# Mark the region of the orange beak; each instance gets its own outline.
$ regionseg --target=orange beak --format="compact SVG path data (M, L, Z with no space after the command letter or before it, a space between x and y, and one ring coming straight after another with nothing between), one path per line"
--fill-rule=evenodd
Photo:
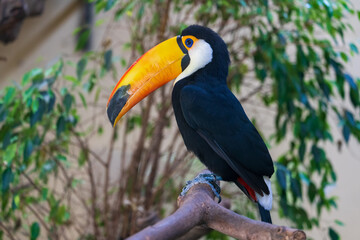
M109 98L107 105L107 112L110 122L115 126L122 116L127 112L135 105L159 87L176 78L182 71L181 62L186 53L179 45L179 36L169 39L159 44L151 49L138 59L125 73L116 85Z

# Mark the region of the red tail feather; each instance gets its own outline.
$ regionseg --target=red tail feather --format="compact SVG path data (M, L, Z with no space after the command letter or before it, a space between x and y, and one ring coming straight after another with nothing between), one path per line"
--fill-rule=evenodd
M237 177L239 178L237 179L239 183L245 187L249 194L252 199L256 202L257 202L257 198L256 197L255 192L241 177Z

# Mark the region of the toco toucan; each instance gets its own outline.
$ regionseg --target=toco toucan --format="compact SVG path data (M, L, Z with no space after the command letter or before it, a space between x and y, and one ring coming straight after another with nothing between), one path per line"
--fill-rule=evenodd
M172 94L172 103L177 123L187 149L195 154L207 168L224 180L233 182L253 201L258 203L262 221L271 223L270 210L272 206L272 195L270 178L274 171L272 159L262 138L247 116L239 101L228 88L226 82L230 60L226 44L218 34L206 27L195 25L191 25L182 31L181 35L169 39L152 48L141 57L126 71L113 90L107 104L107 112L109 119L114 126L124 114L136 104L152 92L169 81L175 79Z

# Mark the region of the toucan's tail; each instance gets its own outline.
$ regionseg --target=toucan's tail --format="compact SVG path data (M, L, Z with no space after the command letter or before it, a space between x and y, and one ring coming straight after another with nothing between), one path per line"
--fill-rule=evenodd
M258 207L261 218L261 221L266 222L272 224L271 215L270 216L270 211L265 209L265 208L258 203Z

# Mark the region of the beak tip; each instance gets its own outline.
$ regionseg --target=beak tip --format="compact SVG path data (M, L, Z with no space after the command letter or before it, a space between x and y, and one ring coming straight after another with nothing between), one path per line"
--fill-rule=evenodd
M114 117L112 113L114 112L110 109L112 108L110 108L108 106L107 111L108 118L113 127L115 126L114 121L115 123L116 116Z
M121 87L120 87L111 98L109 101L109 103L107 109L107 113L109 120L113 126L114 127L115 126L117 121L116 120L119 115L124 107L128 100L130 95L127 92L127 91L130 87L130 85L126 85Z

